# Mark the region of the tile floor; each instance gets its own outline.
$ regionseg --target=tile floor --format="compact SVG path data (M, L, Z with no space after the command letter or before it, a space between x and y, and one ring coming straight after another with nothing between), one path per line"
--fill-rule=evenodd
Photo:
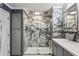
M50 51L49 47L28 47L28 49L24 52L24 56L29 55L48 55L46 56L51 55L51 49Z

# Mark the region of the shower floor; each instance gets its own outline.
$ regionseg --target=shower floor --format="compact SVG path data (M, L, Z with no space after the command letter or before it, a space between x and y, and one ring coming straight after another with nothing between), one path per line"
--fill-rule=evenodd
M24 52L24 56L29 55L51 55L51 49L50 51L49 47L28 47L28 49Z

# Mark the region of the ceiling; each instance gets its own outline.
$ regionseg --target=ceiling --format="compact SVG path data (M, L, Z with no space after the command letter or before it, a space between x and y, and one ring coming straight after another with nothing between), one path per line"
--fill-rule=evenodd
M47 10L52 7L55 6L63 6L65 4L63 3L8 3L9 6L13 9L24 9L26 12L26 10L39 11L43 11Z

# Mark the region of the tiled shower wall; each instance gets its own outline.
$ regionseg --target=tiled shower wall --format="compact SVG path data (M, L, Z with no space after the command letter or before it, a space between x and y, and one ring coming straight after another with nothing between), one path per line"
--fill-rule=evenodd
M24 18L24 40L25 44L24 42L25 50L27 47L25 46L32 47L48 47L49 45L49 41L48 43L49 39L47 37L50 35L46 33L50 32L50 23L48 24L46 24L43 22L40 21L44 19L40 16L42 18L38 19L37 19L30 23L29 20L31 19L26 18L28 17ZM33 23L33 22L37 22L38 23ZM41 22L42 25L40 25ZM37 28L38 28L38 29L37 30Z

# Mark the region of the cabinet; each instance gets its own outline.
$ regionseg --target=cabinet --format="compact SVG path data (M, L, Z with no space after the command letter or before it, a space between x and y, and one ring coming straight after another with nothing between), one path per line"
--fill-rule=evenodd
M52 46L52 52L54 56L74 56L71 54L62 47L56 43L52 41L53 45Z
M63 48L54 42L53 41L54 44L53 49L54 47L53 51L54 50L53 52L54 56L63 56Z

